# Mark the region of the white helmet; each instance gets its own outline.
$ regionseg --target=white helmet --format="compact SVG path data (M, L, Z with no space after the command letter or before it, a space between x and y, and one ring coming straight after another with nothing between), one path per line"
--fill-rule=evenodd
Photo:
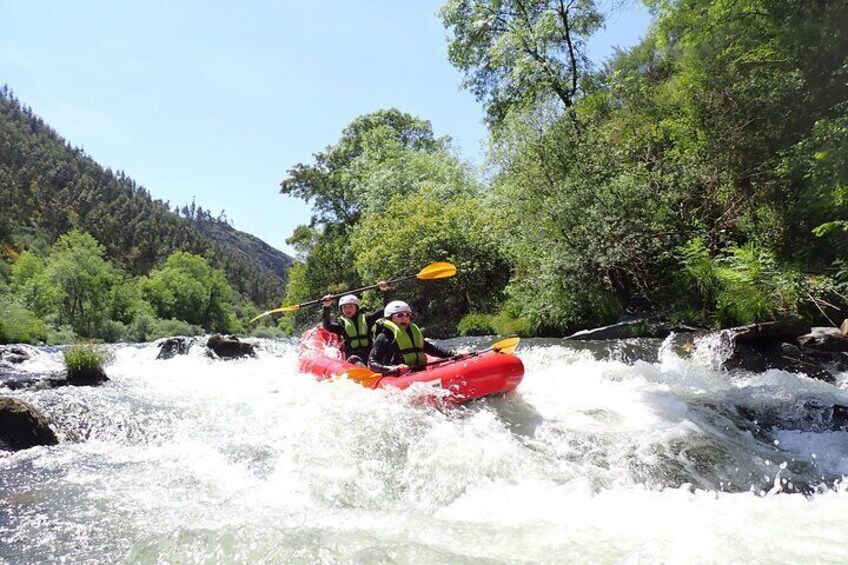
M346 305L351 304L358 306L361 304L359 298L352 294L349 294L342 297L339 301L339 306L340 308Z
M411 308L406 302L398 300L389 302L385 307L384 312L384 316L388 318L395 314L402 312L412 312Z

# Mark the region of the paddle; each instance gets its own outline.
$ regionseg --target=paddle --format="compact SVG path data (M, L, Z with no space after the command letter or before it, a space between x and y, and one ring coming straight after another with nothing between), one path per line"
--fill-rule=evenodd
M434 262L425 267L418 274L403 277L388 281L389 285L416 278L420 280L433 280L447 278L456 274L457 270L456 266L450 263L444 262ZM296 305L286 306L264 312L250 320L250 324L263 317L276 313L286 313L295 312L304 307L321 303L324 299L322 298ZM348 294L354 294L368 290L378 288L379 284L375 284L363 287L330 296L335 299Z
M340 378L344 378L352 380L368 388L372 388L376 383L380 379L385 376L384 374L372 371L365 367L360 367L351 369L339 375Z
M486 349L431 362L425 364L414 368L412 372L420 370L426 367L477 356L487 352L492 351L508 354L513 354L522 338L517 337L511 337L497 342ZM379 379L385 376L398 376L390 372L385 374L374 372L364 367L360 367L351 369L341 374L340 377L353 380L369 388L373 387Z
M508 354L512 354L522 339L519 337L512 337L498 341L491 346L482 350L459 355L426 363L417 367L412 370L416 371L426 367L454 361L459 359L475 357L487 352L492 351Z

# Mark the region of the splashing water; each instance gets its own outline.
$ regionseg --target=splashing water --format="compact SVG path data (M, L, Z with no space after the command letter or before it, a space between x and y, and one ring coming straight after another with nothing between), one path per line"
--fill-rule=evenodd
M841 479L848 473L848 433L835 424L833 404L848 405L848 394L841 388L783 372L727 374L716 370L715 355L681 359L668 344L652 344L654 362L625 363L616 353L598 360L597 352L543 340L526 340L517 353L524 360L527 375L516 393L451 410L422 405L405 392L363 389L350 382L320 383L296 371L295 344L259 340L259 358L227 362L210 360L195 348L185 356L157 362L155 346L116 346L105 387L4 391L35 406L51 417L61 444L0 455L0 562L193 563L435 562L440 563L707 563L846 562L848 499ZM43 349L23 370L42 373L61 367L61 353Z

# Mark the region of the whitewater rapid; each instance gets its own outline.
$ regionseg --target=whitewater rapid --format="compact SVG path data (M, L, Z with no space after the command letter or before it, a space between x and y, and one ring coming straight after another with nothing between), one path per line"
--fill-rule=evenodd
M295 343L258 340L259 358L234 361L211 360L197 347L187 355L157 362L155 344L114 346L106 386L11 391L0 388L0 394L21 398L51 417L60 445L0 454L0 563L25 563L845 563L848 559L848 494L842 480L848 473L848 432L832 424L831 405L848 405L846 377L832 385L781 371L728 374L717 369L716 352L705 345L693 359L680 357L669 343L655 343L651 361L626 362L614 353L609 355L548 340L525 340L517 352L527 370L517 393L452 409L416 402L415 391L366 390L350 382L318 382L296 371ZM44 349L21 370L42 373L61 369L61 351ZM473 348L486 341L466 340L458 344Z

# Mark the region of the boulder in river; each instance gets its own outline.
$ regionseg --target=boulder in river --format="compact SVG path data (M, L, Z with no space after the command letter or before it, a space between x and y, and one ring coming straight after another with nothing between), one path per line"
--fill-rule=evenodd
M800 346L811 350L823 352L840 353L848 352L848 337L843 334L839 328L827 327L812 328L809 333L799 336L797 340Z
M94 386L102 384L109 381L109 380L103 368L99 366L95 367L89 367L73 370L69 369L67 373L66 384L74 386Z
M0 346L0 365L4 365L9 366L19 364L32 358L26 348L20 345L8 345L6 346Z
M803 374L809 377L833 383L835 379L830 369L843 370L839 367L848 367L848 359L843 352L848 350L848 340L837 336L839 331L826 328L811 328L809 324L800 320L782 320L726 329L721 332L721 338L730 342L733 352L723 365L725 369L741 369L758 372L774 369Z
M18 450L40 445L56 445L58 441L55 434L48 424L47 418L39 411L20 400L9 397L0 397L0 444L8 449Z
M641 319L620 322L607 326L590 329L581 330L563 339L577 341L641 338L656 338L663 339L676 332L693 332L699 329L683 325L673 325L648 321Z
M252 357L256 357L255 349L252 344L239 341L235 336L224 336L220 334L214 334L207 342L207 347L219 357L224 359L244 357L248 356Z
M164 340L160 345L160 350L157 356L156 360L166 360L178 355L186 355L196 340L184 337L171 337Z

